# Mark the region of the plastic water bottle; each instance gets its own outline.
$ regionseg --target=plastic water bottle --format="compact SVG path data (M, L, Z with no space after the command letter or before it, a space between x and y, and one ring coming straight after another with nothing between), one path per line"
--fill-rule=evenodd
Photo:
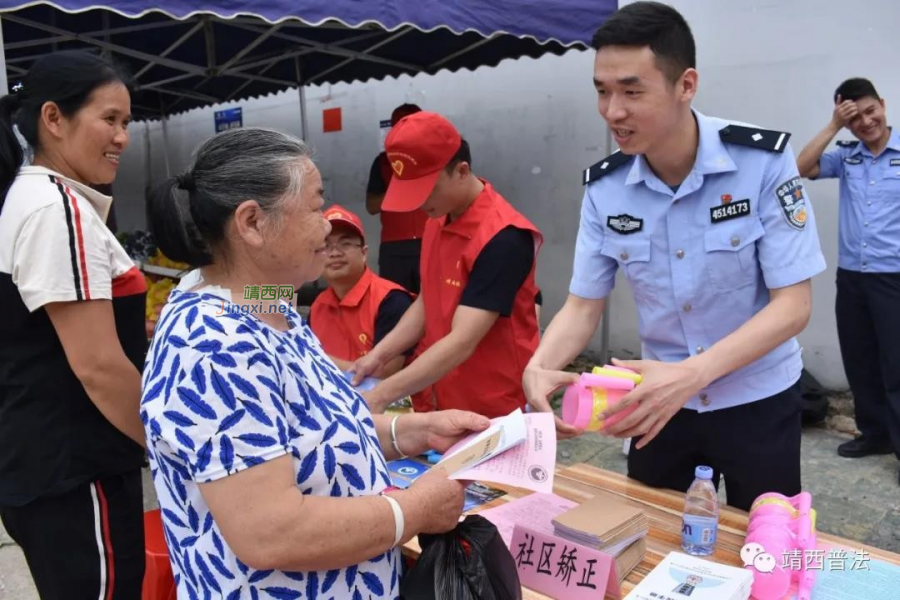
M688 490L686 496L683 514L682 535L682 548L686 553L697 556L707 556L713 553L716 544L719 509L717 492L712 482L713 470L707 466L697 466L695 470L695 479Z

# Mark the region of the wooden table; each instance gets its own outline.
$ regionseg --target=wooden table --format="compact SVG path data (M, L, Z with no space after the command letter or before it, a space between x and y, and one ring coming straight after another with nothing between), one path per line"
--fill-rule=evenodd
M558 469L555 476L554 493L580 503L594 496L607 495L642 509L650 522L650 530L646 540L647 550L643 561L629 573L622 585L623 598L629 592L672 551L681 551L681 518L684 502L684 494L676 491L651 488L619 474L584 464L578 464ZM738 553L743 545L748 523L748 513L723 505L720 510L717 547L714 554L709 558L717 562L740 567L742 562ZM872 560L881 560L900 565L900 555L846 539L819 532L818 541L855 551L866 550ZM532 493L526 490L490 484L509 492L505 496L470 512L474 513ZM420 549L415 537L402 549L407 556L418 557ZM529 600L547 600L545 595L523 588L523 598Z

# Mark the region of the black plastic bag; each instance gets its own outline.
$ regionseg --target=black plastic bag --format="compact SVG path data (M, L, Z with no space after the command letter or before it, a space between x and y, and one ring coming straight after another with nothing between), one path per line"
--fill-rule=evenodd
M801 387L801 393L803 401L802 418L803 425L814 425L819 423L827 417L829 406L829 397L827 392L814 376L811 375L807 370L803 369L799 383Z
M423 551L417 562L401 581L400 594L402 600L522 600L521 586L514 559L495 526L490 521L476 514L468 516L452 531L438 535L421 534L418 539Z

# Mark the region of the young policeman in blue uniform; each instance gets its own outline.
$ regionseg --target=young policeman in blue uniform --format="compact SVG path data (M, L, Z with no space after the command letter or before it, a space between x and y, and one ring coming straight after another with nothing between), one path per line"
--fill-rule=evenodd
M862 435L839 446L838 454L851 458L895 452L900 459L900 312L900 151L900 134L887 125L884 102L869 79L855 78L843 81L834 94L835 108L829 124L798 155L798 166L802 176L812 178L838 178L840 183L839 208L839 258L837 276L836 320L845 371L854 396L856 424ZM839 141L835 149L824 152L831 141L846 126L856 139L851 141Z
M795 337L807 324L811 308L810 278L825 269L812 212L787 140L790 135L705 116L690 107L698 86L693 36L682 16L669 6L641 1L620 9L596 33L592 44L597 51L594 74L599 109L621 149L583 172L586 185L569 298L550 324L522 380L532 408L550 411L547 395L575 378L559 371L584 349L599 323L618 268L625 272L637 305L643 360L616 362L643 373L643 382L615 408L638 404L636 411L605 431L613 436L633 438L628 458L628 475L652 486L688 490L698 463L713 466L715 484L724 474L728 504L747 510L757 495L771 491L792 495L800 492L801 400L798 383L802 368L801 351ZM562 436L580 433L558 420L557 429Z

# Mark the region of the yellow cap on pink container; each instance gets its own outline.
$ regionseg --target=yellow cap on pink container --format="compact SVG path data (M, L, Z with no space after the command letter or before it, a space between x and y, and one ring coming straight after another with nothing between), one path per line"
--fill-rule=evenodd
M616 414L605 420L599 419L599 415L609 407L615 405L635 386L635 382L630 378L585 373L580 376L579 382L568 387L564 394L562 404L562 421L577 428L593 431L598 431L623 419L637 408L636 404Z

